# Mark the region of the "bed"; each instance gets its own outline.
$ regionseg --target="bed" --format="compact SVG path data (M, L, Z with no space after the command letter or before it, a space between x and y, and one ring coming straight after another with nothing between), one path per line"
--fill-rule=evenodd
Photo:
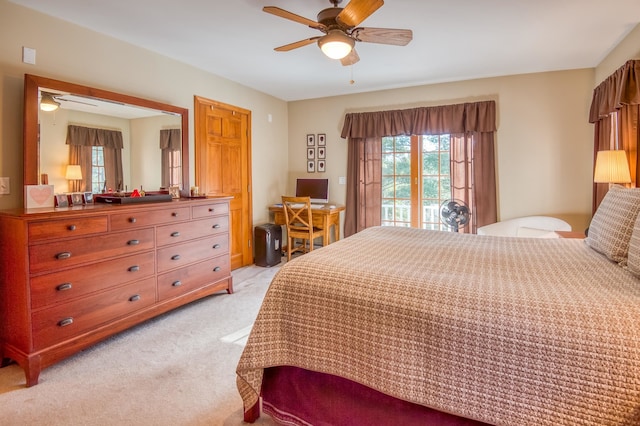
M593 219L587 240L510 238L391 227L373 227L285 264L273 279L237 367L237 385L244 404L245 420L253 423L263 409L281 424L308 425L430 424L471 425L640 425L640 219L640 190L612 189L606 196Z

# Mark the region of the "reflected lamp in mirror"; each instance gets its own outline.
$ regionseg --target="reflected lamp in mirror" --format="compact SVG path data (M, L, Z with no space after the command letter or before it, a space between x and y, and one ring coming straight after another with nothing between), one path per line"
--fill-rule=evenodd
M80 165L67 165L65 178L68 180L81 180L83 179Z
M40 109L43 111L49 112L54 111L60 106L60 103L54 99L54 97L50 94L42 91L42 95L40 103Z
M625 150L604 150L597 153L594 177L594 183L607 183L611 184L616 183L630 183L631 181L630 173Z

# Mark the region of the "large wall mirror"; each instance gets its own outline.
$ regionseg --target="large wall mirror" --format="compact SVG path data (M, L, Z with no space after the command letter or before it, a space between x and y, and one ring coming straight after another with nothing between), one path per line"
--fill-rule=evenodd
M55 193L77 192L94 192L141 189L149 192L156 191L178 184L183 195L187 195L189 188L188 127L188 110L180 107L72 83L26 74L24 89L25 98L24 113L24 185L42 184L45 175L48 185L54 185ZM79 188L79 184L86 185L87 181L68 180L67 167L76 163L87 164L88 160L76 161L76 152L72 153L68 140L70 125L72 129L110 135L119 133L121 150L120 171L115 183L96 185L102 178L95 174L101 172L99 167L90 167L82 172L94 175L93 185Z

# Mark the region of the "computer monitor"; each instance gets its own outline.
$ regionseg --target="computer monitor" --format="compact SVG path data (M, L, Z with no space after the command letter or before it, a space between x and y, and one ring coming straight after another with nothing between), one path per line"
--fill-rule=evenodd
M311 200L311 203L323 203L325 204L329 202L328 195L328 179L317 179L299 178L296 182L296 196L300 197L305 196L309 196Z

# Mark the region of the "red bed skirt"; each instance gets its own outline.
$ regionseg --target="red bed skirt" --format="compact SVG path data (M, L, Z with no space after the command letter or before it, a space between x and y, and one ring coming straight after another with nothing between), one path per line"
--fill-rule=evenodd
M394 398L367 387L344 378L288 366L265 368L262 389L263 411L273 417L276 422L287 425L306 425L357 426L374 425L378 426L417 425L460 426L479 426L488 424L441 412L416 404ZM259 402L245 413L245 421L252 423L260 416Z

